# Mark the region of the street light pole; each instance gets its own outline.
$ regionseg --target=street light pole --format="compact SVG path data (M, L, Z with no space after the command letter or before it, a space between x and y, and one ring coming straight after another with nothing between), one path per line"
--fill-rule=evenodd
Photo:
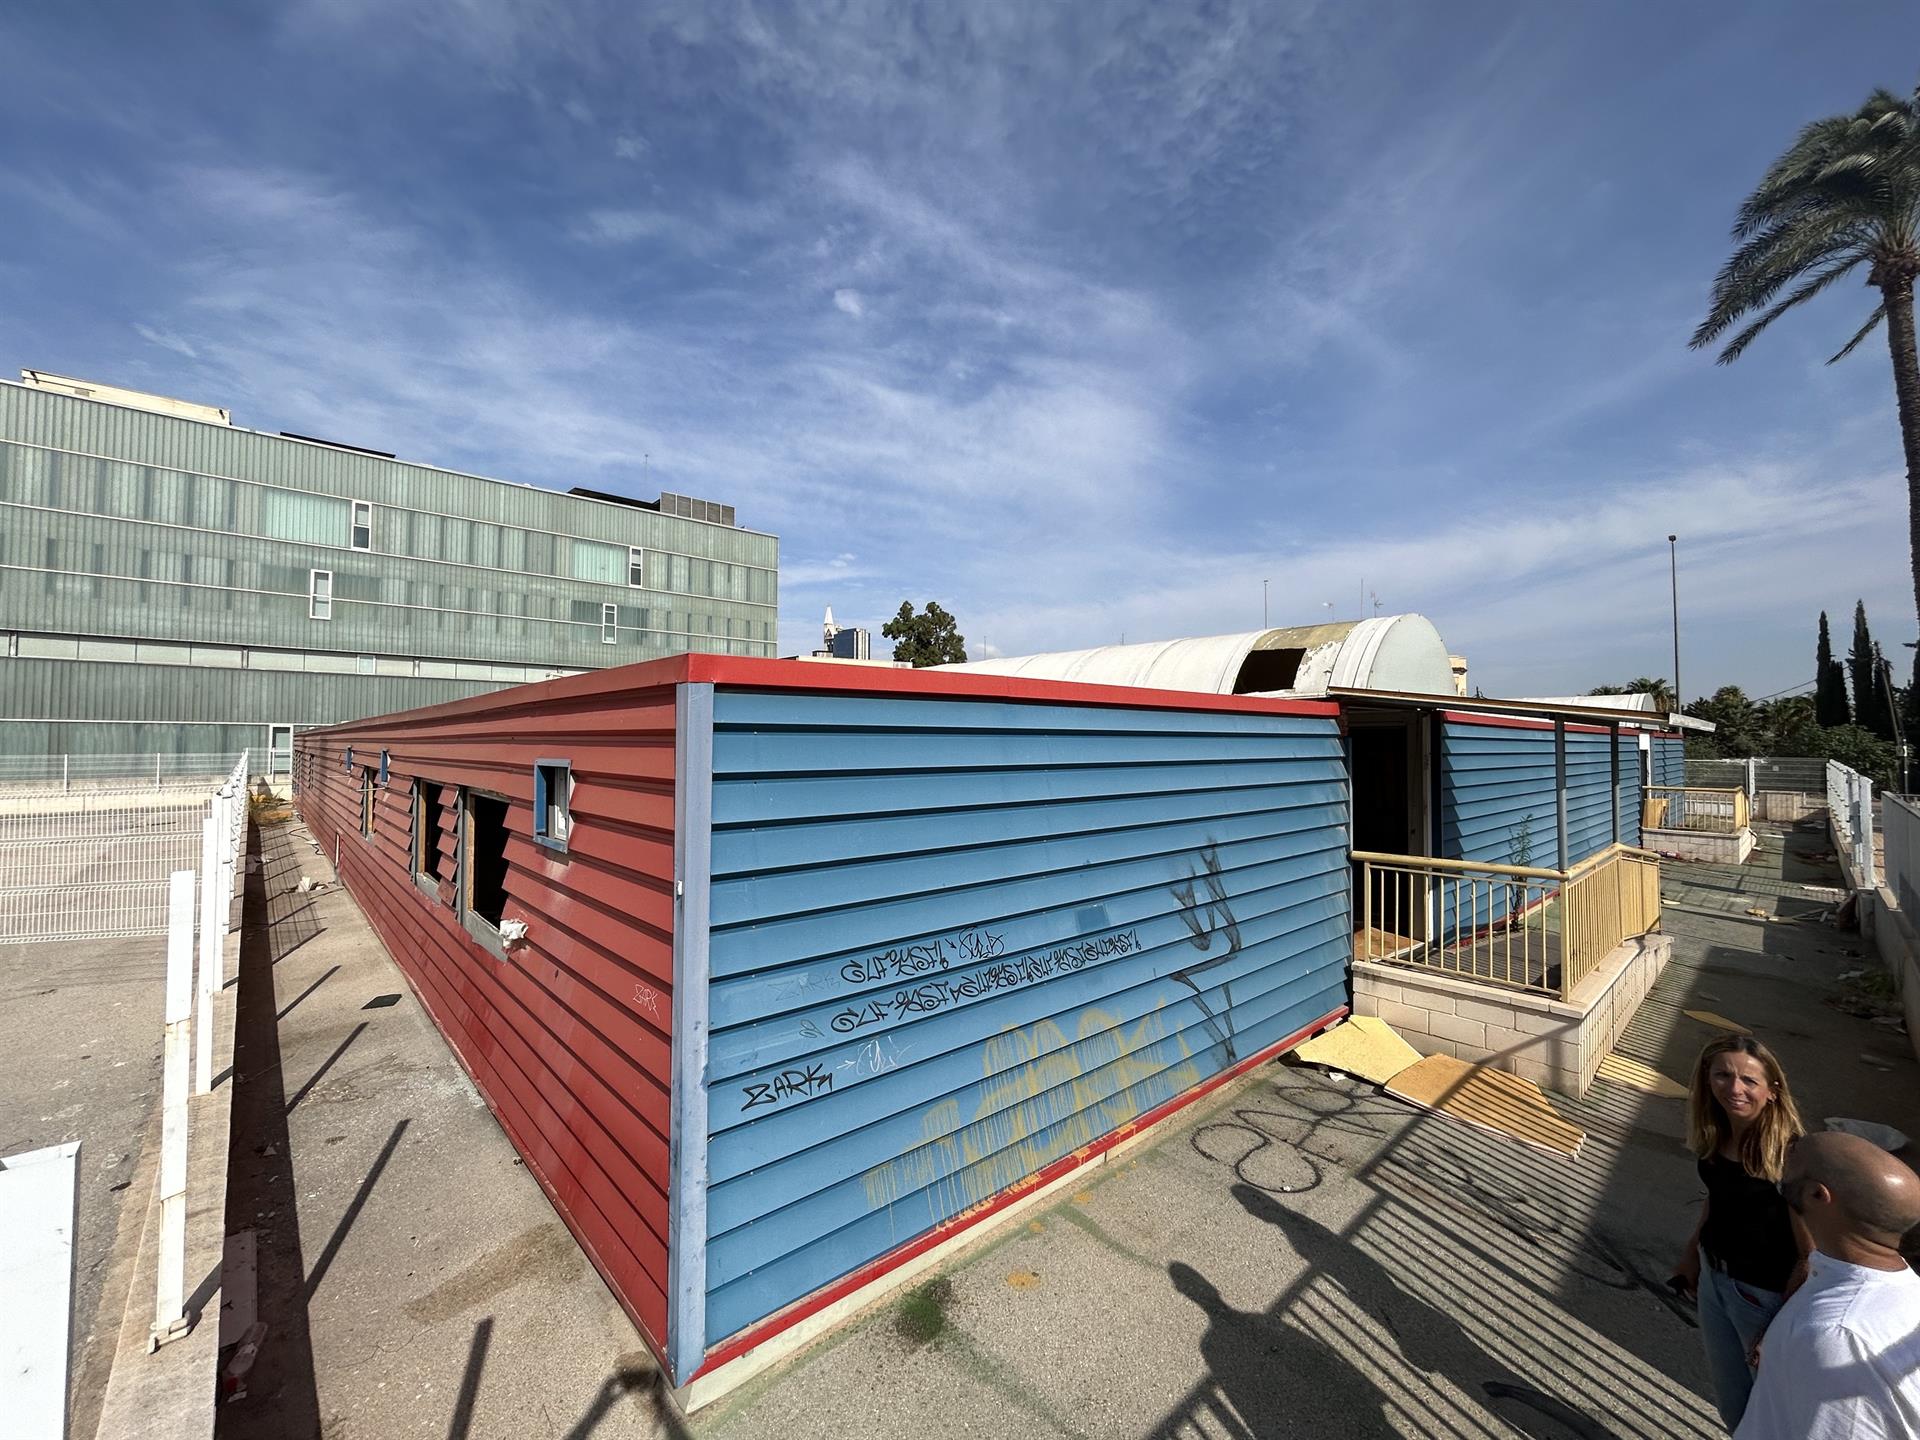
M1677 602L1677 535L1671 533L1668 537L1670 545L1670 577L1672 605L1674 677L1674 706L1677 711L1684 708L1683 691L1680 675L1680 647Z
M1271 580L1263 579L1262 583L1263 591L1263 630L1269 626L1268 608L1268 588Z

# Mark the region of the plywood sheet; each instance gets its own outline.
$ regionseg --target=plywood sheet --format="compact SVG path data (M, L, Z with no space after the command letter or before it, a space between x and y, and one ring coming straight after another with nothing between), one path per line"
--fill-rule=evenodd
M1686 1016L1704 1024L1739 1034L1750 1034L1749 1028L1714 1012L1703 1010L1688 1009L1683 1011Z
M1600 1062L1597 1073L1615 1082L1651 1095L1674 1098L1685 1098L1689 1093L1686 1087L1662 1073L1639 1061L1610 1051Z
M1507 1072L1492 1070L1439 1053L1426 1058L1398 1074L1385 1086L1387 1092L1421 1107L1439 1111L1476 1127L1501 1134L1548 1153L1569 1157L1578 1153L1585 1131L1565 1120L1535 1084Z
M1421 1059L1420 1054L1383 1020L1376 1017L1356 1016L1303 1043L1293 1053L1299 1059L1358 1077L1382 1085Z

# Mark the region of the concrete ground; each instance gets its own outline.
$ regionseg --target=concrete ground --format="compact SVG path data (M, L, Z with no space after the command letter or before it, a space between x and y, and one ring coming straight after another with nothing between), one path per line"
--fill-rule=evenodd
M79 1139L79 1209L71 1356L71 1431L76 1436L91 1436L119 1328L150 1182L140 1160L157 1152L163 1035L164 939L158 938L0 946L0 1156ZM143 1202L128 1207L129 1193Z
M347 896L287 894L302 873L331 878L301 831L270 827L260 898L272 915L243 949L232 1223L261 1229L261 1314L273 1327L248 1400L222 1410L221 1432L236 1436L841 1436L867 1429L919 1435L1211 1436L1716 1437L1693 1313L1663 1286L1701 1194L1682 1142L1683 1105L1600 1080L1586 1101L1562 1106L1589 1134L1570 1162L1390 1101L1369 1086L1283 1063L1266 1067L1188 1111L1155 1140L981 1240L930 1281L885 1303L686 1423L672 1413L637 1337L522 1169ZM1719 1032L1682 1012L1707 1009L1749 1026L1782 1054L1806 1115L1880 1119L1920 1136L1920 1073L1897 1032L1827 1003L1852 991L1839 977L1869 966L1856 939L1821 921L1835 877L1820 832L1774 830L1741 868L1670 864L1664 878L1676 956L1622 1042L1623 1051L1684 1081L1700 1046Z

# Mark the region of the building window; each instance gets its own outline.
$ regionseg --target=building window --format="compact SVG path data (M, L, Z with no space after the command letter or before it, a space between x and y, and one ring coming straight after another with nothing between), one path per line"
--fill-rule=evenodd
M644 588L644 550L640 547L629 547L627 570L629 588Z
M610 644L616 643L618 628L618 607L614 604L603 604L601 608L601 643Z
M353 748L350 744L345 750L343 760L343 768L350 772L353 768Z
M416 779L413 789L413 815L412 860L416 884L437 901L450 904L453 897L452 880L454 875L455 838L448 828L449 814L445 803L443 787Z
M563 852L567 850L571 827L571 801L573 781L568 760L536 760L534 774L534 838L543 846Z
M466 793L461 841L460 892L462 914L470 933L498 954L503 954L498 930L506 907L508 873L507 850L509 806L507 800L478 792Z
M357 550L371 550L372 506L370 502L353 501L351 510L350 547Z
M314 569L310 571L310 619L330 622L333 590L333 575L331 571Z
M378 780L382 789L390 786L390 752L384 749L380 753Z
M370 766L361 770L360 823L361 833L370 839L374 833L375 795L375 772Z

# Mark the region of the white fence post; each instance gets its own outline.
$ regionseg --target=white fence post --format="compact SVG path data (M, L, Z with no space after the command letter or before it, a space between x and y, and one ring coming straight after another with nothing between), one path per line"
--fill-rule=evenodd
M198 1002L195 1029L196 1064L195 1094L209 1094L212 1082L214 996L222 979L222 939L225 928L220 919L218 882L222 873L221 848L224 844L225 811L223 798L217 795L211 803L209 816L203 821L203 839L199 881L201 902L199 923Z
M190 869L171 874L165 1003L165 1052L163 1076L163 1128L160 1173L161 1210L155 1316L149 1342L150 1351L187 1331L184 1307L190 1022L192 1017L194 874Z

